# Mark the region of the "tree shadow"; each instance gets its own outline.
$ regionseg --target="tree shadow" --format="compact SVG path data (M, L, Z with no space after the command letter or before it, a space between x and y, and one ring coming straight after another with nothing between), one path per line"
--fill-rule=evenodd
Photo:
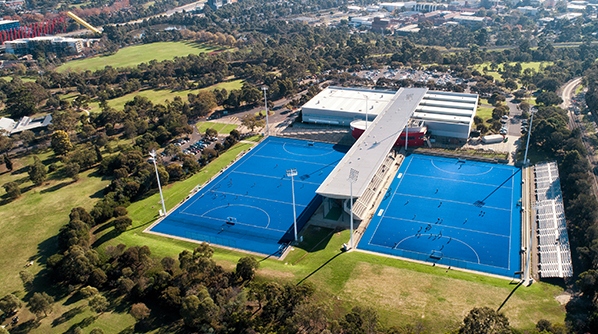
M84 312L85 308L86 307L82 305L69 310L65 312L60 316L58 318L54 319L52 323L52 327L55 327L70 320L80 313Z
M72 325L66 332L67 333L75 333L77 327L78 328L85 328L89 326L95 322L99 316L97 315L93 315L88 317L87 317L82 320L79 322Z
M97 191L89 196L90 199L100 199L104 197L104 189L101 189Z
M40 193L42 194L56 191L64 187L72 184L76 182L77 181L72 180L70 181L62 182L55 185L51 187L41 190Z
M112 221L111 221L104 223L97 227L93 232L94 235L98 234L106 230L111 227L113 227Z
M66 306L71 305L83 299L83 297L80 292L75 292L74 294L73 292L63 304L64 305Z
M17 326L13 327L10 331L11 334L23 334L28 333L34 329L38 328L40 326L40 322L35 319L31 319L22 323Z
M29 169L29 167L30 166L26 165L18 169L14 170L11 171L11 175L16 175L20 174L27 173Z
M110 240L119 235L118 231L117 233L114 229L104 234L99 238L94 241L92 245L92 248L97 248L103 244L104 243Z
M340 252L338 253L329 259L324 263L321 265L316 269L310 273L296 284L297 286L300 285L310 277L316 273L327 265L331 262L336 258L342 254L344 253L342 252Z

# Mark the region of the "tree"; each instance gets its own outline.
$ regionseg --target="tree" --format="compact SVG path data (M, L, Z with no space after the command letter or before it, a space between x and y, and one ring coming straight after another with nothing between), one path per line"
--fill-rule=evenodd
M122 216L117 218L113 220L114 229L117 233L121 233L125 231L128 227L132 225L132 219L127 216Z
M54 302L54 298L50 296L44 292L40 293L36 292L29 300L29 307L31 312L39 316L42 312L46 317L48 312L51 312L52 308L52 303Z
M247 128L252 132L257 127L261 127L265 125L265 121L263 119L259 118L255 115L246 114L243 118L242 117L241 124Z
M80 289L79 292L83 297L84 298L88 298L100 293L99 292L98 289L92 286L87 286Z
M0 299L0 310L5 314L10 314L15 310L21 307L23 305L22 304L21 300L12 294L9 294Z
M218 131L215 129L211 128L207 128L205 131L205 136L208 137L214 137L218 136Z
M19 186L16 182L8 182L3 185L4 190L5 188L6 194L10 200L14 200L20 197L21 193Z
M1 129L0 130L0 153L6 152L10 150L12 147L13 143L13 139L10 138L5 130Z
M35 135L32 131L28 130L23 130L19 135L19 137L25 147L27 152L29 151L29 147L33 142L35 139Z
M51 146L54 151L56 155L63 155L67 153L73 149L73 146L70 140L68 133L62 130L57 130L52 134L51 139Z
M64 165L64 172L67 177L71 177L76 182L79 178L79 174L80 168L79 164L72 162L70 162Z
M150 316L151 310L143 303L137 303L133 304L129 313L138 321L142 321Z
M545 91L545 92L540 93L536 99L536 102L543 105L548 106L557 105L563 102L562 98L557 94L553 92L549 91Z
M503 314L500 314L493 310L487 307L483 307L479 308L473 308L463 321L463 324L458 333L467 334L503 334L511 333L508 320Z
M20 270L19 275L24 287L28 290L32 287L32 284L34 279L34 275L29 272L25 271L21 271Z
M345 315L345 318L341 321L341 325L347 333L364 334L373 334L377 332L378 317L376 311L372 309L362 308L356 305L349 313Z
M212 318L213 320L218 312L218 307L213 301L205 287L200 287L196 295L191 295L184 298L181 306L180 313L185 323L189 327L199 329L201 326L209 323Z
M258 267L259 269L259 262L255 258L248 256L249 257L244 257L239 260L236 266L236 274L238 278L240 278L243 282L250 281L255 277L255 272Z
M100 294L95 294L89 299L88 303L89 307L95 312L99 313L103 313L107 309L110 304L107 299L107 298Z
M34 162L33 164L29 166L29 172L28 172L30 180L35 184L33 185L40 186L46 180L47 176L47 171L45 166L37 156L34 156Z
M12 171L13 169L13 164L8 155L9 154L5 154L4 157L4 162L7 169L7 170Z

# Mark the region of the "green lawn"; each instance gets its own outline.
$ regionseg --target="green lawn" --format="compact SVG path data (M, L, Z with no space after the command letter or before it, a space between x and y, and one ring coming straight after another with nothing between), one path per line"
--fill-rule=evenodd
M237 128L237 125L225 123L211 122L199 122L196 124L199 133L205 133L206 129L211 128L216 130L220 134L228 134L233 130Z
M492 112L494 108L491 104L489 104L487 99L480 98L479 101L476 113L476 116L480 117L486 122L487 120L492 118Z
M426 332L435 333L453 331L469 310L477 305L498 308L514 289L514 285L503 279L425 265L357 251L341 253L339 249L349 238L348 231L338 232L316 227L303 231L304 242L293 248L284 261L272 259L261 261L258 278L294 283L311 282L317 287L316 298L338 314L356 305L368 306L377 310L382 324L400 326L422 324ZM76 184L66 180L52 180L43 186L27 192L17 201L2 206L3 222L0 227L4 242L0 245L0 296L12 291L23 290L18 275L30 257L38 255L41 248L44 257L52 253L58 228L67 222L70 208L80 205L89 209L97 200L92 195L107 185L108 181L84 173ZM158 217L159 194L154 194L127 207L134 224L125 232L109 240L101 240L102 235L111 232L111 227L95 236L99 241L98 251L103 252L106 246L123 243L129 246L148 245L156 259L166 256L175 257L183 250L195 248L195 244L142 232ZM553 297L563 291L561 287L535 282L530 288L521 287L515 291L503 308L512 325L520 329L532 329L539 319L546 319L554 323L564 323L565 311ZM239 143L189 179L164 186L165 204L169 210L185 199L196 186L204 184L243 152L251 148L253 143ZM54 312L35 329L34 333L61 332L94 315L85 305L85 301L68 302L63 299L54 304ZM102 328L106 333L118 332L133 325L133 319L124 311L105 312L84 329L86 333L95 328ZM214 259L226 269L233 269L237 260L246 254L222 249L215 249ZM70 320L52 327L52 322L66 312L81 306L81 311ZM23 178L25 174L3 173L0 177L2 183ZM47 152L39 157L47 163L52 162L52 154ZM35 274L42 268L37 264L25 269ZM29 161L15 163L15 169L28 165ZM49 188L53 192L43 194Z
M322 302L336 309L341 308L348 309L357 304L373 307L377 310L384 324L400 326L421 322L429 332L445 332L455 328L467 312L474 306L486 306L497 308L511 292L515 286L507 280L453 270L446 272L445 269L360 252L340 253L340 246L349 239L348 232L334 233L329 229L311 228L304 232L304 242L293 249L284 261L270 260L260 261L259 279L273 279L295 283L306 281L314 283L317 288L317 297ZM531 329L539 319L547 319L555 323L564 323L565 310L553 298L563 290L550 284L536 283L530 287L518 289L503 309L512 324L518 328ZM99 249L105 249L105 245L126 244L148 245L152 250L153 255L158 257L169 256L176 258L180 250L193 248L195 244L141 232L155 220L159 206L159 196L156 194L128 207L134 225L126 232L102 245ZM224 154L207 168L187 180L164 188L166 207L171 208L184 199L196 185L201 185L227 165L241 152L249 148L251 144L240 144ZM231 269L243 254L225 249L216 249L214 257L224 268ZM312 248L321 240L320 247Z
M161 90L149 89L131 93L114 99L108 100L108 104L109 106L118 110L122 110L126 102L133 100L135 96L140 96L147 97L153 104L164 104L166 100L172 101L176 96L181 97L184 101L188 101L187 97L189 93L197 94L200 91L204 90L225 89L228 91L235 89L241 89L244 81L239 79L240 80L233 80L220 83L204 88L192 90L184 90L174 91L167 89ZM90 112L100 112L99 102L92 102L90 105ZM68 94L70 95L60 97L63 99L74 99L77 95Z
M91 171L81 173L79 181L73 183L71 179L60 179L51 174L48 181L39 187L32 187L32 183L28 179L26 166L32 163L32 158L15 160L14 173L5 172L4 166L0 167L0 184L14 181L19 182L23 193L21 197L10 203L3 203L0 207L3 219L0 225L0 233L2 240L0 247L0 296L23 289L18 273L23 270L36 274L42 269L37 260L41 257L43 261L56 250L56 236L60 227L68 222L68 214L73 207L80 206L91 209L96 200L91 197L110 182L97 177L90 177ZM47 152L38 156L46 164L52 162L53 153ZM25 269L25 264L31 260L35 260L35 264ZM4 195L5 191L1 187L0 195Z
M471 66L472 69L476 69L482 73L485 74L491 75L495 80L502 81L501 74L497 71L502 71L504 64L497 64L498 70L496 71L491 71L490 68L491 62L486 62L484 63ZM536 72L540 72L540 67L545 67L553 64L553 62L520 62L523 71L528 68L532 69ZM509 65L513 66L517 62L510 62ZM485 66L489 70L485 72L484 70Z
M71 61L57 68L57 72L64 72L68 70L77 71L82 71L89 70L93 71L104 68L106 66L111 66L115 68L122 67L130 67L153 60L161 61L191 54L198 54L212 51L216 49L214 48L192 42L182 42L159 42L148 44L136 45L120 49L117 53L107 56L100 56L79 60Z
M36 80L36 78L29 77L25 76L21 76L20 78L22 82L35 82ZM8 82L12 82L13 78L13 76L2 76L0 79L3 79Z

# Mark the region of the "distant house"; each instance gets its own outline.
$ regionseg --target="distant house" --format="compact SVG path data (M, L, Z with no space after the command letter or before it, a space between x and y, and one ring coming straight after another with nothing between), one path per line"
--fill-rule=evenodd
M26 130L34 131L38 131L49 126L52 120L52 117L49 113L48 115L36 118L31 118L26 116L22 118L18 122L12 119L4 117L0 118L0 131L4 132L8 136L22 132Z

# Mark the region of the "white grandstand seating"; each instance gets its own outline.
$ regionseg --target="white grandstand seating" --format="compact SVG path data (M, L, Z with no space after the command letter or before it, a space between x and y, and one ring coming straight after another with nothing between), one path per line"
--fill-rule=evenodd
M539 272L542 277L571 277L573 274L570 246L566 226L566 222L558 173L558 168L555 162L536 165L534 168L536 191L536 215L539 258Z
M387 156L368 185L366 190L361 197L354 202L353 209L353 213L357 218L362 220L364 219L369 207L373 205L377 195L381 190L380 188L386 178L394 163L401 163L404 158L400 153L395 159L392 155Z

